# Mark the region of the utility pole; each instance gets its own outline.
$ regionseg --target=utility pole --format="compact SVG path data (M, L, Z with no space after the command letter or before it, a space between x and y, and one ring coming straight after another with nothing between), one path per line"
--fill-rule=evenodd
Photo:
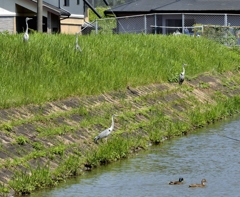
M42 23L43 25L42 20L43 6L43 0L37 0L37 31L41 33L42 31Z

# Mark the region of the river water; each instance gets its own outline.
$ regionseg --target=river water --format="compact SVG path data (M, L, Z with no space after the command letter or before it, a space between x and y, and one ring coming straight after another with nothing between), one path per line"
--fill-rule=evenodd
M209 197L240 197L240 142L234 139L240 139L240 117L212 125L211 125L192 134L164 142L162 146L154 146L148 151L139 153L134 157L105 166L100 167L79 177L68 181L51 190L44 190L31 194L30 197L145 197L149 196L154 197ZM200 183L204 177L207 181L207 185L203 188L189 188L188 185L194 183ZM182 185L169 185L168 181L177 180L182 176L186 182Z

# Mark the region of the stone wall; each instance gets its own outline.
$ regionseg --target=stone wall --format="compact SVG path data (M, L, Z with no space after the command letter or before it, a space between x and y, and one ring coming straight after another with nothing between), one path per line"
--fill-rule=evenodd
M0 16L0 32L7 31L10 33L14 33L14 17L10 16Z

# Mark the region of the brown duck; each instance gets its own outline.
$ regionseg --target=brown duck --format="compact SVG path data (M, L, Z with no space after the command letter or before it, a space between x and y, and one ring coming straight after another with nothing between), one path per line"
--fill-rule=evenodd
M173 181L169 182L169 185L176 185L183 184L184 183L184 179L183 178L179 178L179 180L177 181Z
M207 182L206 179L202 179L201 182L201 184L192 184L188 186L190 187L205 187L205 183Z

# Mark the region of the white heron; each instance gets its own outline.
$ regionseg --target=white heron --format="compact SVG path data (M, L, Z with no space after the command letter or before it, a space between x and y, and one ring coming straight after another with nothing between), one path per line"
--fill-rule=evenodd
M114 114L112 116L112 123L110 128L106 129L99 134L99 135L94 138L94 142L97 143L98 140L104 138L108 137L108 135L110 135L114 128L114 116L118 116Z
M185 75L185 66L188 64L183 64L182 66L183 70L179 76L179 82L180 86L184 81Z
M80 51L81 53L82 51L82 50L79 45L78 42L78 33L76 33L76 38L75 49Z
M29 39L28 28L28 21L32 19L33 18L28 18L27 16L25 20L26 22L26 30L24 34L23 40L26 41L30 40Z

